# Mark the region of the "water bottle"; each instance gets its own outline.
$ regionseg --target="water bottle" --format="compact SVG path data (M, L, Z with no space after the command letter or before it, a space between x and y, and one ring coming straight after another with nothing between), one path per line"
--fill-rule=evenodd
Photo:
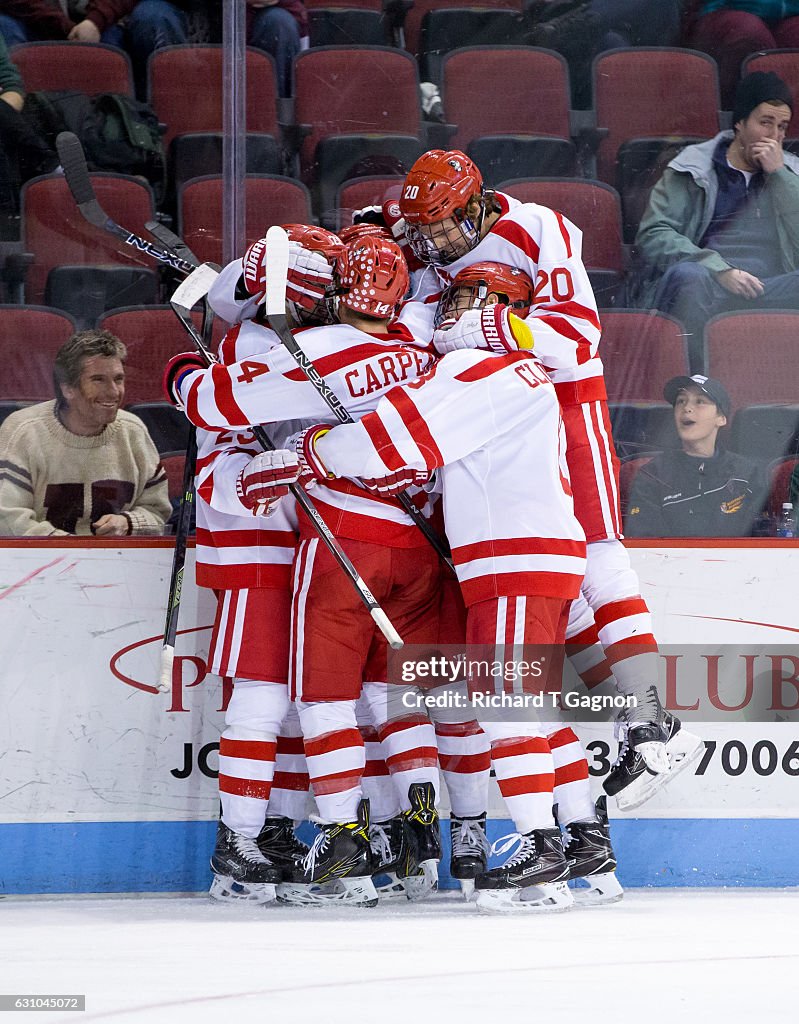
M795 535L795 529L793 509L793 504L785 501L782 505L782 511L777 524L776 536L780 538L793 538Z

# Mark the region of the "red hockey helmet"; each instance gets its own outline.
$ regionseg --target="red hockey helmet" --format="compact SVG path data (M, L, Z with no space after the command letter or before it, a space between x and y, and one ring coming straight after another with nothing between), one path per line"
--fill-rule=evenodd
M371 236L381 238L387 240L393 240L389 229L379 224L362 222L345 227L339 233L339 237L344 245L348 245L352 242L362 237Z
M443 265L450 263L475 247L480 239L480 229L484 212L484 185L482 175L472 160L460 151L431 150L424 154L413 164L403 184L399 207L406 224L406 236L413 251L422 262ZM470 200L477 197L481 210L477 224L468 217L467 210Z
M299 243L304 249L319 253L326 259L332 270L335 266L337 257L345 248L340 238L332 232L317 226L292 223L281 225L291 241ZM287 306L294 319L303 326L313 326L329 324L332 319L327 296L317 300L308 297L301 292L296 292L303 297L293 299L287 295Z
M438 327L445 319L456 319L469 309L479 308L494 303L503 303L511 307L514 313L523 318L527 316L533 303L534 285L528 274L520 269L496 262L485 261L476 263L460 271L443 293L439 301L434 320L434 326Z
M366 235L350 243L339 256L336 265L336 276L339 284L336 297L338 303L358 313L380 319L389 319L408 290L410 281L407 265L399 247L395 242L371 235Z

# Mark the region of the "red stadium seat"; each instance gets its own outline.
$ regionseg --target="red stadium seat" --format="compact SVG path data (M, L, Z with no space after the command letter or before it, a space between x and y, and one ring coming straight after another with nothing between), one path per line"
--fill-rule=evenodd
M605 378L609 402L653 402L664 403L663 388L666 382L673 377L689 373L682 324L662 312L618 309L601 313L602 333L600 352L605 369Z
M223 55L222 46L189 46L165 46L156 50L148 60L149 90L150 101L160 120L166 124L165 144L169 144L176 135L193 132L217 132L223 129L222 100L222 75ZM278 137L277 94L274 59L259 49L248 48L246 54L246 113L248 130Z
M301 183L285 177L266 175L252 175L245 178L245 213L246 235L249 242L262 237L271 225L284 223L309 223L311 219L309 191ZM182 187L179 196L179 232L189 246L201 260L220 263L222 259L222 229L223 197L221 176L206 176L191 180Z
M167 476L169 497L171 502L180 502L183 494L183 480L186 457L185 451L161 452L161 462Z
M767 510L768 515L775 521L781 514L783 503L790 501L790 483L793 472L799 461L797 456L793 455L779 460L770 467L770 486Z
M347 226L352 223L352 213L367 206L381 205L389 191L398 196L400 187L405 179L400 175L386 176L372 175L344 181L337 191L335 207L336 215L334 231Z
M573 173L576 159L574 146L570 138L570 93L568 69L565 59L553 51L517 46L475 46L451 51L443 59L442 100L448 123L456 125L458 129L448 145L467 152L475 159L489 183L514 177ZM475 80L481 83L481 89L474 89ZM507 146L500 145L503 139L509 140Z
M305 6L310 11L321 9L355 9L380 13L383 7L382 0L305 0Z
M421 26L418 56L421 80L431 82L442 82L442 63L446 55L452 51L478 43L487 47L516 46L524 36L526 27L522 14L516 10L496 8L489 10L468 7L460 8L437 8L425 13ZM480 80L479 70L475 69L475 80Z
M792 404L799 401L799 362L796 355L799 342L799 311L762 311L756 312L734 312L720 315L710 320L705 329L705 364L708 374L720 380L729 392L734 410L746 406L758 404Z
M520 179L504 182L498 189L524 202L538 203L562 213L583 232L583 261L589 273L598 305L610 306L623 281L624 265L622 241L621 214L619 197L615 190L605 183L557 178Z
M420 139L421 113L416 65L408 53L388 47L320 47L300 54L295 62L295 120L309 129L299 152L303 177L309 183L334 172L338 178L329 184L330 194L321 207L327 209L332 204L338 183L352 176L352 167L362 155L384 153L411 162L422 150ZM374 144L366 148L359 144L365 139Z
M652 453L644 456L638 456L622 461L620 465L619 478L619 489L620 509L623 517L627 514L629 507L629 500L634 480L640 470L654 458L656 453Z
M422 21L428 12L447 8L493 10L505 10L520 11L522 6L520 0L475 0L471 3L461 0L415 0L407 15L404 26L405 42L406 49L416 55L419 51L419 47Z
M25 402L50 400L54 397L53 382L53 363L57 352L75 331L75 324L71 317L54 309L38 306L0 305L0 399Z
M616 184L616 157L620 146L630 139L646 137L689 136L711 137L719 131L719 93L717 65L707 54L685 49L640 47L606 51L595 58L593 65L594 102L597 127L608 131L600 143L597 156L597 177L610 184Z
M151 258L136 254L134 250L102 230L87 223L79 212L63 176L49 176L32 179L24 185L21 192L22 235L25 250L34 254L35 260L28 270L25 292L27 302L40 303L44 295L47 278L51 268L64 265L116 265L154 267L156 263ZM98 173L91 176L92 183L101 206L112 219L139 235L147 237L145 223L154 218L154 200L151 188L140 180L107 173Z
M11 50L12 59L20 72L27 91L48 90L74 90L91 95L112 92L133 96L133 84L130 58L122 49L107 45L62 41L29 42L15 47Z

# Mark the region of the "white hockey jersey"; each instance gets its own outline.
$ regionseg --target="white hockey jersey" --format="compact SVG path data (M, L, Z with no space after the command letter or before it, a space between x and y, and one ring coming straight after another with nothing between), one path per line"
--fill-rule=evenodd
M290 495L281 500L269 517L255 516L239 502L236 491L236 477L254 455L263 450L250 429L209 431L197 428L198 453L196 475L196 580L198 585L218 590L268 587L282 589L290 588L291 570L298 534L296 503ZM272 330L252 324L253 329L242 333L238 326L227 332L220 345L219 356L222 361L232 361L257 355L279 346L279 340ZM279 424L269 432L275 446L280 446L288 435L304 425L300 423Z
M574 514L565 456L565 438L555 388L538 361L521 352L504 356L464 349L446 356L423 378L382 397L373 412L352 425L338 426L318 441L317 452L335 474L380 477L407 465L417 469L441 467L445 526L466 605L501 596L540 595L571 599L578 595L585 569L585 536Z
M606 399L602 363L598 353L601 329L596 303L582 259L582 232L560 213L538 204L524 203L502 193L495 193L503 213L474 249L446 267L436 269L447 284L462 270L476 262L491 261L519 268L527 273L534 283L534 303L526 320L533 332L534 350L553 380L562 405Z
M182 380L181 391L187 416L195 425L208 431L241 428L253 423L271 423L292 420L332 423L338 422L286 350L281 347L264 353L262 341L259 353L235 363L189 374ZM416 344L408 328L395 322L388 333L374 336L344 325L303 329L295 332L304 350L354 419L373 409L381 395L405 381L414 380L434 364L436 357L430 346ZM350 480L337 480L313 486L310 495L333 532L338 536L381 543L397 547L415 547L425 543L420 532L395 501L375 496ZM238 348L265 329L248 320L236 328Z

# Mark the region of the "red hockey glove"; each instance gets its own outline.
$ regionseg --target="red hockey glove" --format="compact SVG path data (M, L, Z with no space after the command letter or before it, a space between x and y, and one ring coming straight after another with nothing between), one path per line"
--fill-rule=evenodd
M262 238L251 244L244 255L242 263L243 267L242 281L247 294L255 298L260 303L265 298L266 288L266 266L267 246L266 239Z
M430 480L431 474L426 470L415 470L408 467L404 467L393 473L380 478L362 479L361 482L366 489L383 497L392 497L404 491L410 486L422 486Z
M495 304L465 312L452 326L446 326L447 322L433 334L433 344L437 351L442 354L462 349L487 349L503 355L518 351L533 351L533 334L526 322L511 312L506 304Z
M165 368L162 380L162 389L168 401L179 408L183 408L183 401L179 390L181 381L185 375L196 370L207 369L207 362L196 352L184 352L171 357Z
M317 424L294 434L287 439L286 447L296 453L299 462L300 470L299 480L307 490L315 482L334 478L328 470L317 453L315 447L316 441L330 431L331 427L325 424Z
M278 501L288 493L289 486L297 481L300 475L300 462L295 452L287 450L276 450L257 454L238 475L236 483L237 494L241 503L255 515L268 516L274 509Z

